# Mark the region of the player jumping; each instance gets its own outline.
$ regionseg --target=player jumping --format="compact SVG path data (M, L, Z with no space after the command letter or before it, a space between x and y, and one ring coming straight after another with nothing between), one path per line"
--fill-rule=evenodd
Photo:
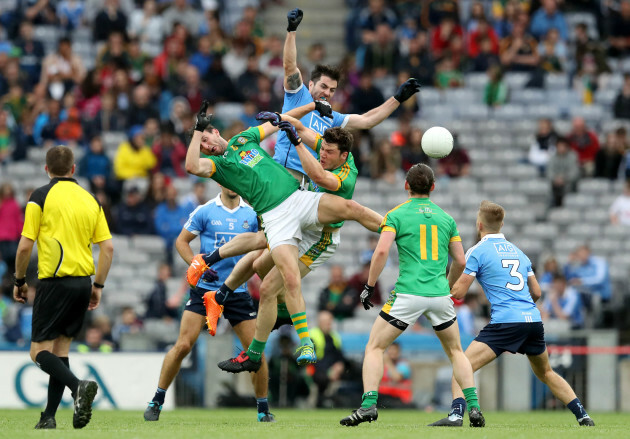
M339 422L346 426L355 426L363 422L371 422L378 418L377 408L378 388L383 375L383 353L409 325L413 325L421 315L425 315L431 324L453 366L454 377L461 386L470 408L469 415L470 427L483 427L485 423L478 401L471 364L463 352L453 303L450 297L450 290L464 269L465 259L460 236L454 219L429 199L430 192L434 190L434 174L429 166L417 163L408 171L405 186L410 196L406 202L389 211L382 222L381 235L372 257L368 280L360 297L361 302L366 310L373 306L370 299L374 291L374 286L386 263L391 246L395 241L399 252L399 275L395 287L373 325L366 348L363 366L363 382L364 392L361 407ZM447 277L446 270L449 253L453 261Z

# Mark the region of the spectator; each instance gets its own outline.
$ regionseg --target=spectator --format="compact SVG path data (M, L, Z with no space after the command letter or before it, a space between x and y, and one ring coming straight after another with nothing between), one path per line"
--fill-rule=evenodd
M101 314L96 316L92 320L91 325L100 329L102 334L102 338L105 342L110 344L114 347L115 345L113 341L112 332L112 324L110 318L105 314Z
M15 193L11 183L2 183L0 186L0 260L4 261L8 273L13 274L15 270L15 257L19 240L21 236L24 219L24 216L21 208L15 199Z
M496 33L485 18L483 17L477 21L476 29L469 34L468 41L468 56L473 59L479 56L482 52L482 42L487 39L490 43L490 53L498 56L499 50L499 39Z
M582 117L574 117L572 123L572 130L567 137L571 147L577 154L583 175L592 176L594 172L595 157L599 148L599 141L596 133L589 129Z
M457 67L452 57L448 56L444 56L438 63L436 71L436 86L442 89L462 87L464 84L464 77L461 71Z
M373 83L373 77L370 71L364 71L360 77L359 87L354 91L351 97L352 106L351 111L352 113L363 114L380 105L384 102L384 98L381 92Z
M160 172L171 177L186 177L186 173L183 167L186 155L186 148L175 134L172 123L167 121L161 125L159 140L154 143L152 149L157 161L156 169Z
M206 193L206 184L202 181L196 181L193 186L193 190L187 195L182 200L181 204L189 215L191 212L199 206L205 204L208 200Z
M179 303L171 303L168 299L167 282L171 277L171 269L168 264L162 263L158 269L158 274L155 285L147 297L146 302L146 310L144 318L146 318L170 320L178 318Z
M165 34L170 34L172 31L175 23L181 23L194 37L198 33L200 21L199 16L200 14L187 4L187 0L174 0L171 6L166 9L162 14L164 25L164 30Z
M357 296L361 294L363 288L366 283L368 278L371 259L366 257L361 257L360 260L362 267L360 270L348 279L348 285L355 291ZM379 281L377 281L374 287L374 293L371 300L375 305L383 303L382 300L381 290Z
M382 179L390 184L394 184L396 180L396 176L399 172L401 168L401 157L399 151L393 147L389 139L381 139L377 144L375 151L372 152L370 156L370 177L374 179Z
M146 84L137 85L133 91L132 103L129 108L127 126L142 125L150 118L159 119L159 114L155 107L151 101L151 97L150 90Z
M45 55L44 47L41 41L34 39L34 28L31 22L25 21L20 24L20 37L17 42L17 46L20 50L20 54L19 61L20 71L26 74L28 79L28 85L27 90L29 90L40 80L42 63Z
M123 308L118 322L114 326L112 330L112 335L115 343L120 346L123 335L128 334L136 334L140 332L142 328L142 321L138 317L135 311L131 306Z
M119 69L124 69L125 73L131 66L131 58L125 46L125 42L124 35L120 32L111 32L108 36L106 45L104 46L99 57L98 65L103 67L106 72L101 74L101 80L105 83L107 88L112 85L110 83L113 72Z
M51 96L55 99L59 99L76 84L80 84L86 73L83 62L79 56L73 53L70 38L63 38L59 40L57 52L52 53L44 58L42 66L40 82L46 86Z
M96 326L90 326L86 329L85 336L85 340L77 345L77 353L84 353L96 352L100 353L109 353L113 352L114 348L112 343L105 340L103 330Z
M630 119L630 73L624 74L624 79L623 86L618 95L614 103L614 114L615 118L622 119Z
M284 41L277 35L271 35L266 41L266 51L259 57L259 68L261 72L265 72L265 74L274 80L283 77L284 73L283 64L283 57Z
M127 189L124 195L124 200L117 207L115 222L117 234L130 236L134 235L153 234L153 224L151 211L148 205L141 198L140 190L135 185Z
M94 41L99 42L107 40L109 36L112 32L119 32L126 37L127 23L127 16L120 7L119 0L104 0L104 6L96 16L92 27L93 31L93 37Z
M437 58L442 57L445 50L447 50L450 45L451 39L455 36L463 37L463 32L461 26L456 21L454 16L450 15L446 15L442 19L439 25L433 28L431 36L431 47L433 55Z
M165 175L158 171L151 174L149 185L144 201L149 207L151 211L154 211L156 207L162 203L166 200L166 189L167 185L171 184L170 178L166 177Z
M580 174L579 164L577 155L570 147L569 141L563 137L556 138L556 147L554 153L550 156L546 171L547 179L551 182L552 190L552 207L558 207L562 206L563 199L566 194L575 190L576 184Z
M592 61L596 67L596 74L598 75L611 72L611 70L607 63L606 57L606 53L600 41L590 38L587 31L587 25L584 23L578 23L575 28L575 53L574 57L578 76L583 75L585 60L592 59Z
M422 84L430 84L434 82L435 65L433 57L428 47L428 36L426 32L419 32L416 36L408 41L407 53L399 57L399 64L397 70L409 72L410 77L414 77Z
M379 403L388 408L408 408L413 407L412 375L411 366L408 361L401 358L401 349L399 343L394 342L385 350L384 357L384 367L382 380L378 389L379 397Z
M499 107L506 103L508 99L508 89L507 85L503 80L503 73L500 65L494 65L489 68L487 73L489 78L489 80L485 87L484 98L484 102L491 107Z
M11 147L14 141L12 131L9 126L8 119L8 112L0 107L0 165L4 165L11 155L12 149Z
M478 55L472 59L470 67L471 71L476 72L487 72L490 67L501 64L499 56L493 52L491 39L487 37L483 37L480 42L480 51Z
M611 11L611 24L609 30L608 42L609 46L608 52L610 56L617 57L622 57L627 55L630 50L630 0L621 0L619 7L619 11Z
M536 40L530 35L526 33L526 27L524 22L517 21L513 24L511 34L501 40L499 50L501 63L506 69L510 71L531 72L538 68L540 58L538 53Z
M209 36L201 36L198 40L198 45L197 50L189 59L189 64L197 68L200 76L203 77L206 75L212 63L214 56L212 50L212 42Z
M54 132L55 138L60 142L72 147L76 147L83 142L83 130L79 110L73 106L66 111L66 119L59 123Z
M494 28L497 34L500 39L504 38L511 34L514 23L520 9L520 5L516 2L512 1L507 1L504 6L500 3L494 3L493 6L494 18L495 16Z
M5 337L8 341L22 345L26 344L31 340L33 313L33 306L36 294L36 289L34 285L29 285L26 298L27 302L23 305L17 307L13 322L11 321L12 325L8 325L5 335Z
M587 245L582 245L569 255L569 262L565 268L565 276L570 285L574 286L582 295L583 301L587 308L591 308L599 301L605 303L611 300L612 292L608 264L605 258L592 255L590 249Z
M405 143L401 150L401 165L402 169L405 173L414 165L420 163L429 164L429 157L424 152L422 148L421 143L423 133L421 129L417 128L413 128L410 133L408 142Z
M289 333L284 332L280 328L279 332L277 352L270 356L268 362L270 383L269 384L269 401L279 407L286 406L291 407L295 407L298 400L308 397L309 393L309 386L303 373L302 368L298 367L294 358L294 353L296 346Z
M315 363L313 379L318 388L317 407L332 407L335 405L325 401L334 395L338 389L342 380L356 379L358 372L358 367L345 358L342 349L341 338L337 331L333 330L333 314L329 311L324 310L319 312L318 317L318 327L314 328L310 331L310 336L313 341L318 362Z
M484 5L481 1L474 1L470 7L470 12L468 20L466 26L466 32L470 35L477 31L479 27L479 23L484 20L487 24L487 19L485 14Z
M125 114L117 108L116 98L114 94L110 92L106 92L102 95L101 102L101 107L92 121L88 125L88 136L95 136L103 132L120 131L124 131L126 127L126 121Z
M565 42L559 39L559 33L557 29L553 28L548 31L543 39L538 46L538 52L541 58L541 66L546 72L553 73L559 73L565 71L568 52L568 50Z
M558 10L557 0L542 0L542 5L532 16L530 31L533 36L539 40L540 40L552 29L557 29L561 41L568 41L568 28L564 16L561 11Z
M111 176L111 168L112 166L110 158L105 153L101 136L96 136L91 139L88 150L83 157L78 167L78 173L81 177L85 177L89 180L91 192L97 192L97 190L106 190L109 185Z
M147 177L149 173L156 165L157 160L155 156L148 145L146 145L142 126L138 125L133 125L128 132L128 140L121 143L118 147L114 160L114 171L115 175L118 180L126 180L134 178L142 178Z
M599 149L595 157L595 166L594 177L599 178L606 178L610 180L616 180L618 177L620 172L620 168L624 150L623 145L621 145L615 132L609 132L606 137L606 142L603 148Z
M558 262L556 258L551 256L544 261L543 266L543 270L542 274L538 279L540 287L544 294L548 293L551 287L551 285L555 276L563 273Z
M162 237L165 243L166 251L167 263L172 266L173 262L173 245L176 239L179 235L188 217L186 208L178 204L177 195L177 189L172 185L166 186L166 197L164 202L156 207L154 217L155 229L158 235Z
M610 222L614 225L620 224L627 227L630 227L630 179L627 179L625 183L623 193L617 197L609 209L610 215Z
M153 59L153 66L158 77L164 82L177 87L177 77L176 72L179 65L185 58L186 52L184 43L175 38L167 38L167 39L164 45L164 49L158 56Z
M324 44L320 42L314 42L309 48L307 52L307 56L303 63L304 71L310 72L314 70L315 66L319 64L325 64L326 54L326 48Z
M82 26L83 24L84 5L82 1L74 0L62 0L57 7L57 13L61 26L69 32Z
M253 97L253 101L258 110L265 110L270 111L282 106L282 102L274 92L272 88L272 84L271 80L267 75L260 73L256 79L256 84L257 92Z
M152 0L145 0L142 9L135 9L130 16L128 31L130 38L137 38L140 42L140 46L142 51L153 57L157 56L162 50L162 46L165 34L165 30L162 16L157 13L156 1Z
M368 40L372 36L369 34L375 32L379 24L384 24L388 25L390 29L396 29L398 22L395 12L388 7L387 6L385 0L368 0L368 6L362 10L359 15L359 26L362 32L368 34Z
M538 168L541 176L545 175L547 165L554 150L558 136L553 127L551 119L540 119L538 122L538 129L536 134L534 143L530 147L528 155L529 162Z
M342 265L332 265L330 268L330 280L328 285L320 292L319 299L319 311L329 311L338 320L342 320L353 316L357 303L358 305L359 297L356 291L349 286L345 277Z
M581 329L584 325L584 315L580 295L576 289L568 285L565 277L561 274L555 274L550 289L541 306L541 314L545 324L551 326L555 324L554 320L564 322L569 325L571 329Z
M385 75L394 73L395 68L398 64L399 52L394 36L392 28L386 23L377 24L374 34L374 41L366 48L363 69L373 72L373 75L378 78L384 77Z
M423 5L421 12L422 12L421 21L422 26L426 29L436 26L446 18L457 20L459 16L458 0L430 0Z
M50 146L56 140L55 136L55 132L58 126L62 122L61 104L60 100L48 99L47 111L43 112L38 115L33 128L33 136L35 141L39 144L46 146Z
M438 160L437 167L437 174L440 176L445 176L451 178L456 178L466 176L470 174L471 160L467 152L460 144L456 136L454 139L454 146L452 152L446 157Z

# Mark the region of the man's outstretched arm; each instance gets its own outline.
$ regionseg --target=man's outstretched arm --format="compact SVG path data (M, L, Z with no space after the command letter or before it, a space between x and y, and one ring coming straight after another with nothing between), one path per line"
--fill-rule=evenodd
M361 115L355 114L351 114L345 127L348 129L369 129L377 125L390 115L404 102L420 90L420 84L415 78L411 78L400 86L395 95L391 97L381 105Z
M303 82L301 74L297 66L296 30L302 19L303 13L300 9L296 8L289 12L287 16L288 21L287 36L286 34L283 56L284 78L284 86L285 90L297 90Z

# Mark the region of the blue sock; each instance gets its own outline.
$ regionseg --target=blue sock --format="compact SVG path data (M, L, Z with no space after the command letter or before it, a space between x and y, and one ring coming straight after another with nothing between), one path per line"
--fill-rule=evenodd
M217 292L215 296L215 299L219 305L223 305L228 297L229 295L234 293L235 292L231 289L224 283L221 286Z
M453 415L457 415L461 417L463 417L466 410L466 406L467 406L466 402L464 398L457 398L452 401L452 403L451 410L448 416Z
M158 387L152 402L156 402L160 406L164 404L166 389L163 389Z
M579 398L576 398L570 402L567 406L572 412L578 420L579 420L585 417L589 417L584 407L580 401Z
M257 398L257 405L258 413L267 413L269 412L269 408L267 396L263 398Z

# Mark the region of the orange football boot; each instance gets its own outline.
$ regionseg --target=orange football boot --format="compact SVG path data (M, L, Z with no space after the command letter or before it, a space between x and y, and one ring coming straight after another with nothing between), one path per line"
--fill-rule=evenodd
M213 336L216 334L217 325L219 317L221 316L223 312L224 306L218 304L215 297L216 295L216 291L209 291L204 294L203 299L204 304L206 311L206 320L209 334Z

